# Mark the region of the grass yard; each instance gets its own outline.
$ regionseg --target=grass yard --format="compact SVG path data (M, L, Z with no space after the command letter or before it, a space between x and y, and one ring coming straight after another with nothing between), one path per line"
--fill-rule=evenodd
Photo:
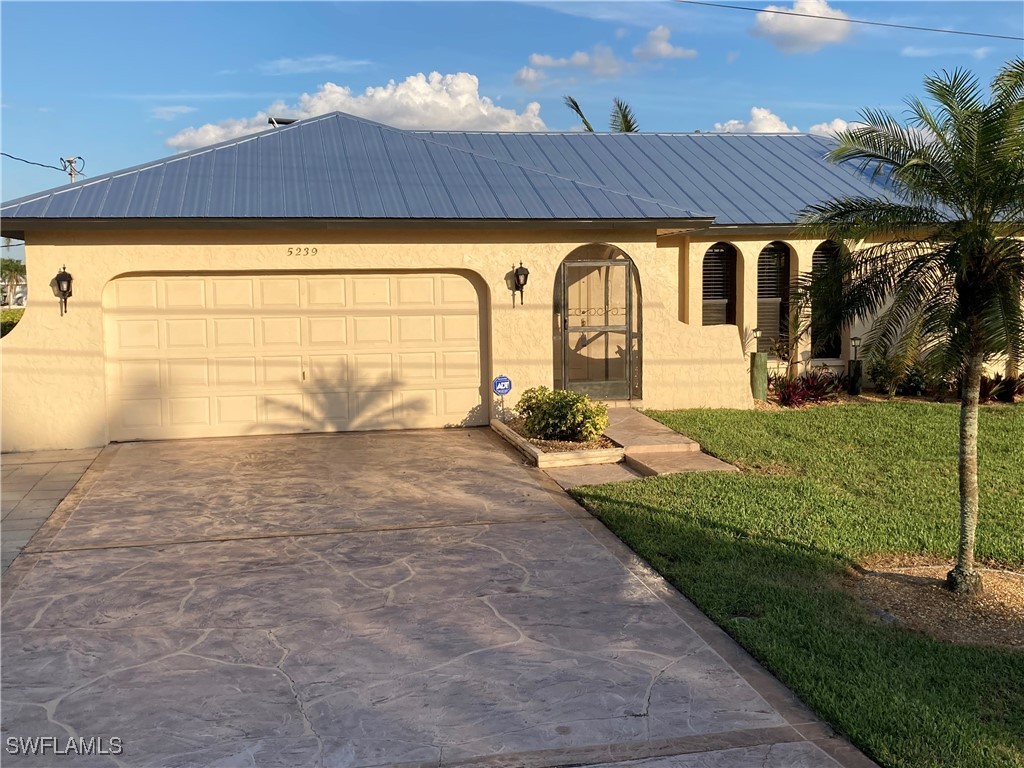
M748 470L740 474L714 473L664 476L631 483L579 488L572 493L609 527L796 692L826 720L882 765L894 768L1024 768L1024 653L1007 649L952 645L878 620L840 586L851 564L882 553L954 557L958 531L956 462L958 406L887 401L787 411L705 411L649 412L653 417L699 441L707 451ZM977 555L985 563L1024 572L1024 405L982 408L979 439L981 502Z

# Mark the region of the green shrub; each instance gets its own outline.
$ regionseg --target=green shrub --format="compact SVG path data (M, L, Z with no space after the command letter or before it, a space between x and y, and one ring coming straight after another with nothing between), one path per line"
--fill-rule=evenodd
M524 420L524 428L529 435L538 439L578 442L588 442L598 437L608 425L607 408L603 403L591 401L587 395L564 390L553 391L542 386L526 390L518 401L517 410Z
M9 309L0 311L0 337L7 335L15 326L19 321L24 313L25 309Z

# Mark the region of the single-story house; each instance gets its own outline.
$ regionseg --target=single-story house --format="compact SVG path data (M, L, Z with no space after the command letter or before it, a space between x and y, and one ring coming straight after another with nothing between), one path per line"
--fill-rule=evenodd
M514 382L507 405L535 384L583 391L603 400L655 408L752 406L747 363L752 328L763 329L762 346L784 333L788 280L836 253L837 245L812 239L794 224L802 207L837 195L878 195L880 190L853 169L826 162L830 140L812 135L501 133L401 130L335 112L3 203L2 235L24 239L32 302L21 322L1 343L3 384L2 450L92 447L113 441L314 431L419 428L486 424L498 405L490 381L501 373ZM849 352L848 337L826 343L822 363L842 366ZM63 315L53 277L63 270L74 280ZM529 271L523 291L516 290L518 268Z

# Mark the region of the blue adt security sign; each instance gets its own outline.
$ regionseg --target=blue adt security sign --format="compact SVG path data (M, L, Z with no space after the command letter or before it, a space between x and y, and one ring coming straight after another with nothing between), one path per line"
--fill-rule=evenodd
M499 396L504 396L509 394L512 390L512 382L510 378L504 375L500 375L493 379L492 387L495 394Z

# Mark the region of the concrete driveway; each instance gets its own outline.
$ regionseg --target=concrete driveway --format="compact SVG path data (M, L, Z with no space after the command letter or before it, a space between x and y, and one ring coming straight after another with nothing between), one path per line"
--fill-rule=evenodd
M538 471L527 468L488 430L283 436L109 446L4 575L2 717L5 765L240 766L498 766L617 765L637 758L645 768L866 765L867 761L824 727L787 691ZM92 737L92 750L121 753L59 756L57 751L79 753Z

